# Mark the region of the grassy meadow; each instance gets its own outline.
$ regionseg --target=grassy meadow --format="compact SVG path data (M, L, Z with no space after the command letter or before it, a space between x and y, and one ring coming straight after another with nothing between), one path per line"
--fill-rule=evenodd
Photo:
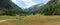
M60 16L49 16L37 15L31 15L27 16L0 16L0 21L0 25L60 25ZM6 20L8 21L5 21L1 22L1 20ZM7 19L8 19L9 20L7 20Z

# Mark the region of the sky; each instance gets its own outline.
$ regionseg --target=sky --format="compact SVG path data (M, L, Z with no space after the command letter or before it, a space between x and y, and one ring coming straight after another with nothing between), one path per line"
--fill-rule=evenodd
M27 8L32 7L30 6L35 5L39 3L44 3L45 4L49 1L51 0L10 0L20 7L24 9Z

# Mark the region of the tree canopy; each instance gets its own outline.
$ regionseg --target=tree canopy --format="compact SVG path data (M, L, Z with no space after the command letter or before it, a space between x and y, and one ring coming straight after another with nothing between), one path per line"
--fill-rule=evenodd
M20 13L23 13L22 9L12 2L13 1L7 0L0 0L0 15L12 15L10 16L18 14L16 15L23 15Z
M38 13L46 15L60 15L60 0L52 0L50 1L46 4L47 5L41 6L43 7L39 9L38 12Z

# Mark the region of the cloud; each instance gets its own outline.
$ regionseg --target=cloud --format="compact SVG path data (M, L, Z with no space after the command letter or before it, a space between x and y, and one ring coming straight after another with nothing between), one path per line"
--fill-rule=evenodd
M22 3L20 2L25 2L23 3L27 6L24 8L27 8L33 5L38 4L36 3L31 0L12 0L12 2L13 2L19 6L21 7L25 7L22 5L18 5Z
M31 0L21 0L29 7L36 4L36 3Z
M12 2L17 3L17 0L11 0Z

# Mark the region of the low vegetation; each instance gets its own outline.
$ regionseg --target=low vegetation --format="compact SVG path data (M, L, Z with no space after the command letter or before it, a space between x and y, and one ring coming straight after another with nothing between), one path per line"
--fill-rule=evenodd
M30 15L28 16L18 16L20 17L12 16L2 16L0 17L1 19L0 20L11 19L17 19L15 20L9 20L4 22L0 22L0 25L60 25L60 16L46 16L34 15Z

